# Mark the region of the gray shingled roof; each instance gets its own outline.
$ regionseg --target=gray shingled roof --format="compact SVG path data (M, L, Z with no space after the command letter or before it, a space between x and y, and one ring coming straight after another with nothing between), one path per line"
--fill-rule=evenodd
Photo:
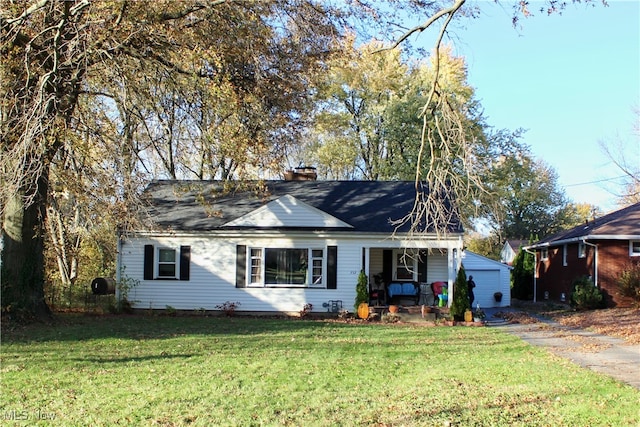
M390 221L400 219L411 211L415 198L415 183L407 181L262 181L267 191L257 191L258 182L243 183L216 181L177 181L163 180L152 182L145 191L143 197L149 203L148 214L154 223L154 228L169 229L179 231L203 231L220 229L226 223L249 213L271 201L288 194L303 202L352 225L348 230L354 232L379 232L390 233L395 230ZM463 228L455 215L448 227L449 232L462 232ZM405 227L397 231L407 231Z
M640 238L640 203L637 203L610 213L596 219L570 229L545 238L536 243L531 247L546 246L552 246L563 242L577 240L584 237L608 239L618 237L627 241L631 237Z

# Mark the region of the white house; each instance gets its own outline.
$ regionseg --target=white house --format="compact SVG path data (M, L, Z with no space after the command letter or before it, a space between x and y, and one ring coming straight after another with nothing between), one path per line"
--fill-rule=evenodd
M360 271L364 271L372 284L376 274L386 283L393 281L412 281L418 283L447 282L451 291L460 259L463 230L457 216L453 213L444 233L427 226L430 218L422 217L419 232L407 233L408 227L392 223L410 213L416 198L416 182L284 180L253 182L189 181L154 181L143 194L148 206L145 228L122 232L119 241L117 280L135 284L127 296L135 309L164 309L168 306L181 310L215 309L226 302L239 302L238 311L298 313L309 302L316 312L334 310L339 307L352 311L356 294L356 285Z
M501 262L511 266L521 247L528 245L528 240L506 240L500 252L501 256Z
M481 307L505 307L510 306L510 277L511 267L499 262L485 257L467 250L462 253L462 261L467 277L472 276L475 283L473 308L475 309L478 303ZM497 291L503 294L500 302L496 301L494 295Z

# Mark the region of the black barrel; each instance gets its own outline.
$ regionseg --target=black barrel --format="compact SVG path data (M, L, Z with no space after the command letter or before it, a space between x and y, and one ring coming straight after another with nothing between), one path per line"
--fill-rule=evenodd
M116 283L114 279L110 278L103 278L99 277L94 279L91 283L91 288L94 295L100 295L115 294Z

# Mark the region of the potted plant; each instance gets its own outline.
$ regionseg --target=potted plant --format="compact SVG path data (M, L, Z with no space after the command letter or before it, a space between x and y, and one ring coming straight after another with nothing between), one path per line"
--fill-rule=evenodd
M501 302L503 294L499 291L494 293L494 298L496 302Z

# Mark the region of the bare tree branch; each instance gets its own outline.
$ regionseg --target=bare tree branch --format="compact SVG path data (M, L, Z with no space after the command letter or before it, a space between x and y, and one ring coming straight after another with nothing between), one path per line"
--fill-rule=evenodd
M397 47L412 35L415 33L419 33L429 28L437 21L444 16L448 15L447 21L441 29L440 35L436 45L439 46L442 39L442 36L452 18L456 13L464 4L467 0L455 0L454 4L448 8L442 9L434 14L425 22L408 30L394 42L394 44L388 48L392 49Z
M26 9L21 15L15 18L11 19L12 18L6 19L0 18L0 24L3 19L8 25L19 25L32 14L38 10L45 7L50 0L39 0Z

